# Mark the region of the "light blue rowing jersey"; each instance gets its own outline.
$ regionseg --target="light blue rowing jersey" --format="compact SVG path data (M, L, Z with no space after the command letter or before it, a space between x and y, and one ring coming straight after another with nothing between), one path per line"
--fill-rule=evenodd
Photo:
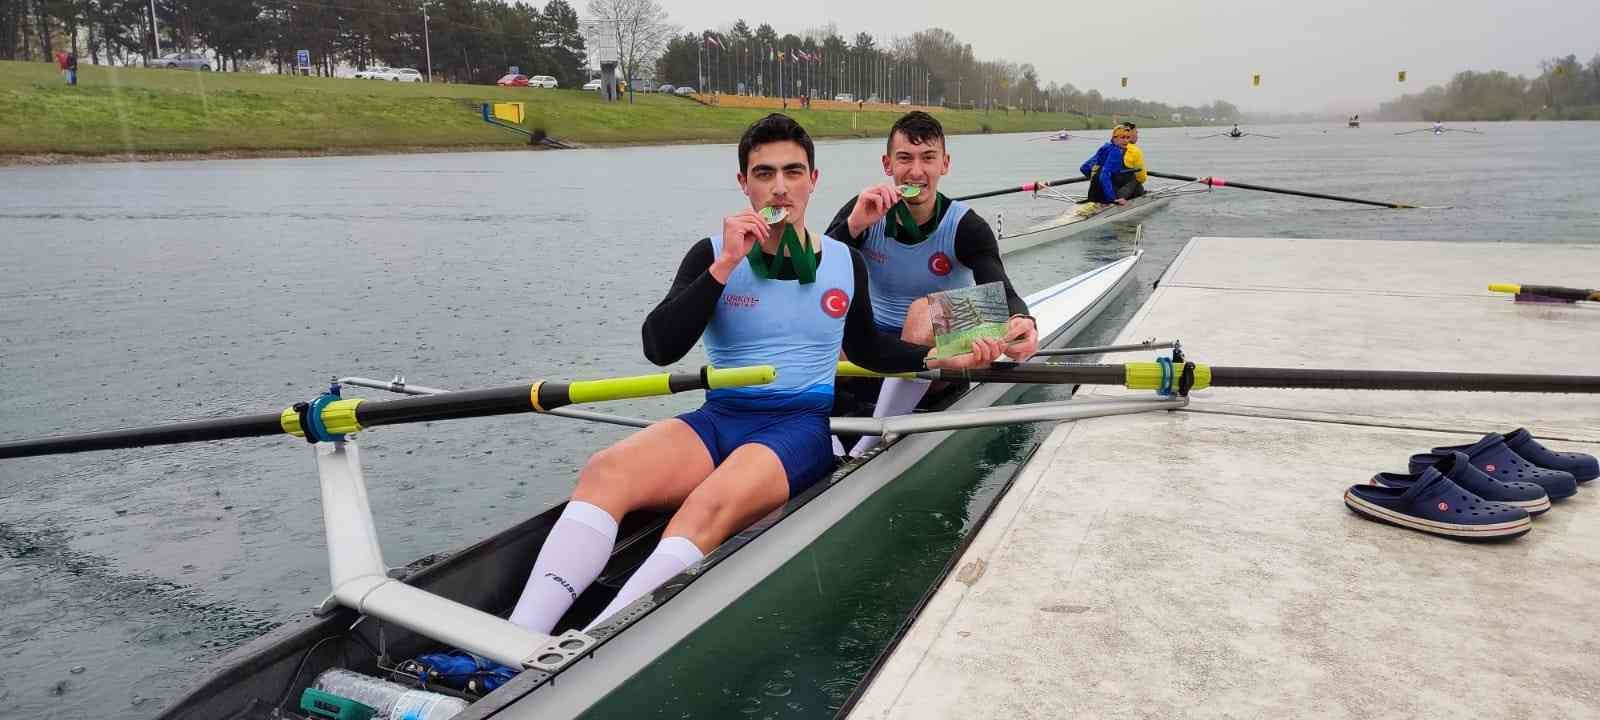
M767 385L712 390L708 398L749 398L775 410L788 406L811 407L821 402L831 403L846 317L855 288L854 270L849 247L824 235L812 235L820 241L821 256L814 283L803 284L795 280L759 279L745 261L730 274L711 320L702 337L713 367L734 367L769 364L777 367L777 379ZM721 248L721 235L711 236L712 248Z
M932 233L921 242L909 245L887 235L888 215L868 229L861 249L869 274L874 318L880 329L895 335L900 334L909 307L914 301L934 292L973 286L975 282L971 271L956 259L955 244L957 227L970 208L963 202L951 201L943 217Z

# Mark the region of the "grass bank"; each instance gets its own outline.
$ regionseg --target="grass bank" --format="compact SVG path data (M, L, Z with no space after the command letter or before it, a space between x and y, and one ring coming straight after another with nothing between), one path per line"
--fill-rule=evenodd
M586 144L631 144L734 141L749 123L769 111L759 108L711 108L685 98L638 93L634 103L604 103L592 92L438 84L406 84L360 80L82 66L78 87L66 87L53 64L0 61L0 156L128 156L278 154L513 148L525 145L521 136L483 124L476 112L478 102L515 100L527 103L528 127L542 126L554 137ZM1064 113L986 112L941 110L938 115L951 133L1048 131L1063 128L1107 127L1111 120ZM827 110L790 110L817 137L882 136L898 114L893 112Z

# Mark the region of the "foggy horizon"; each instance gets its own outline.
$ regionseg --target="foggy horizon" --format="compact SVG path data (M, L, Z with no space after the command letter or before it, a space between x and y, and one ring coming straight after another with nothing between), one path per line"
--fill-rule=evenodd
M766 21L781 34L798 34L833 23L846 38L864 30L880 42L933 27L946 29L971 46L977 59L1030 63L1038 70L1041 85L1070 83L1081 91L1096 90L1108 98L1131 97L1177 105L1205 105L1221 98L1251 113L1353 113L1374 111L1380 103L1447 83L1456 72L1502 70L1514 75L1537 76L1541 60L1573 54L1583 63L1600 51L1594 30L1600 26L1600 3L1565 0L1534 0L1523 6L1468 0L1448 5L1407 0L1282 5L1264 0L1244 0L1215 4L1159 0L1107 6L1104 12L1040 2L1007 2L1001 12L974 13L971 3L925 0L912 20L904 20L903 6L823 2L815 6L754 6L729 0L660 0L674 23L687 32L725 28L742 17L753 28ZM1262 74L1261 87L1251 87L1251 75ZM1400 70L1407 71L1406 83L1396 81Z

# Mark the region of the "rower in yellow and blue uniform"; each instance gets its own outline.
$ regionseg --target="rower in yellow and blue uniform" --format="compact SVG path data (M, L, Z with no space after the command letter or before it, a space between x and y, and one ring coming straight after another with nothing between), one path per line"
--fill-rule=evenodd
M1125 125L1118 125L1113 131L1111 141L1104 144L1087 160L1080 167L1080 172L1090 178L1089 202L1126 204L1128 200L1142 193L1142 186L1138 178L1142 171L1142 152L1137 155L1139 168L1130 168L1127 163L1127 150L1136 132Z
M1138 145L1139 137L1137 126L1131 122L1125 122L1121 125L1127 128L1131 134L1128 144L1124 151L1123 163L1127 171L1133 174L1132 183L1128 182L1126 178L1113 180L1119 191L1118 197L1129 199L1145 195L1144 183L1149 179L1142 150ZM1124 187L1129 194L1123 195Z

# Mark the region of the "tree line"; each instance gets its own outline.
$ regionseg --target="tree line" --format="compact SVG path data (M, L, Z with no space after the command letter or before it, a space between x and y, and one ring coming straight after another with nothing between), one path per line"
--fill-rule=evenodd
M1237 119L1239 109L1223 100L1204 106L1176 106L1133 98L1107 98L1097 90L1081 90L1069 83L1045 82L1031 63L978 59L970 46L948 30L933 28L883 41L863 31L847 37L833 24L799 33L780 34L767 22L753 28L741 18L727 28L673 35L653 66L656 81L691 85L706 91L789 97L807 96L828 98L847 93L857 99L877 99L888 103L909 99L914 104L984 109L1010 109L1120 115L1167 119L1175 112L1187 118Z
M1237 120L1239 109L1223 100L1199 107L1103 96L1100 91L1042 79L1033 64L980 58L953 33L937 27L885 40L864 32L846 35L833 25L782 35L768 22L752 27L743 18L721 29L686 34L671 24L658 0L588 0L584 20L566 0L549 0L543 7L499 0L153 0L6 0L0 7L0 58L47 60L57 49L69 49L93 64L139 64L161 50L208 50L217 70L265 69L293 73L297 50L308 50L314 73L331 76L341 63L361 68L380 63L430 71L435 80L486 83L517 65L524 73L555 75L564 87L575 87L586 79L585 37L619 58L625 79L653 76L658 81L691 85L703 91L790 97L833 97L845 92L858 99L966 108L1061 112L1163 119L1180 112L1186 120Z
M550 0L541 8L521 2L508 4L494 0L267 0L155 0L153 28L149 0L8 0L0 5L0 59L46 60L58 51L71 51L90 64L140 65L157 51L210 50L216 71L273 67L279 72L293 72L297 50L309 50L314 74L330 75L341 62L361 69L378 63L429 70L426 59L431 55L433 78L456 82L492 82L514 64L528 74L552 74L567 88L585 80L584 40L577 11L565 0Z
M1564 120L1600 120L1600 54L1596 54L1586 65L1570 54L1565 57L1540 62L1541 73L1537 77L1529 78L1497 70L1485 72L1465 71L1457 73L1446 85L1429 87L1419 94L1408 94L1379 106L1378 117L1385 120L1422 121L1465 120L1490 121L1541 119Z

